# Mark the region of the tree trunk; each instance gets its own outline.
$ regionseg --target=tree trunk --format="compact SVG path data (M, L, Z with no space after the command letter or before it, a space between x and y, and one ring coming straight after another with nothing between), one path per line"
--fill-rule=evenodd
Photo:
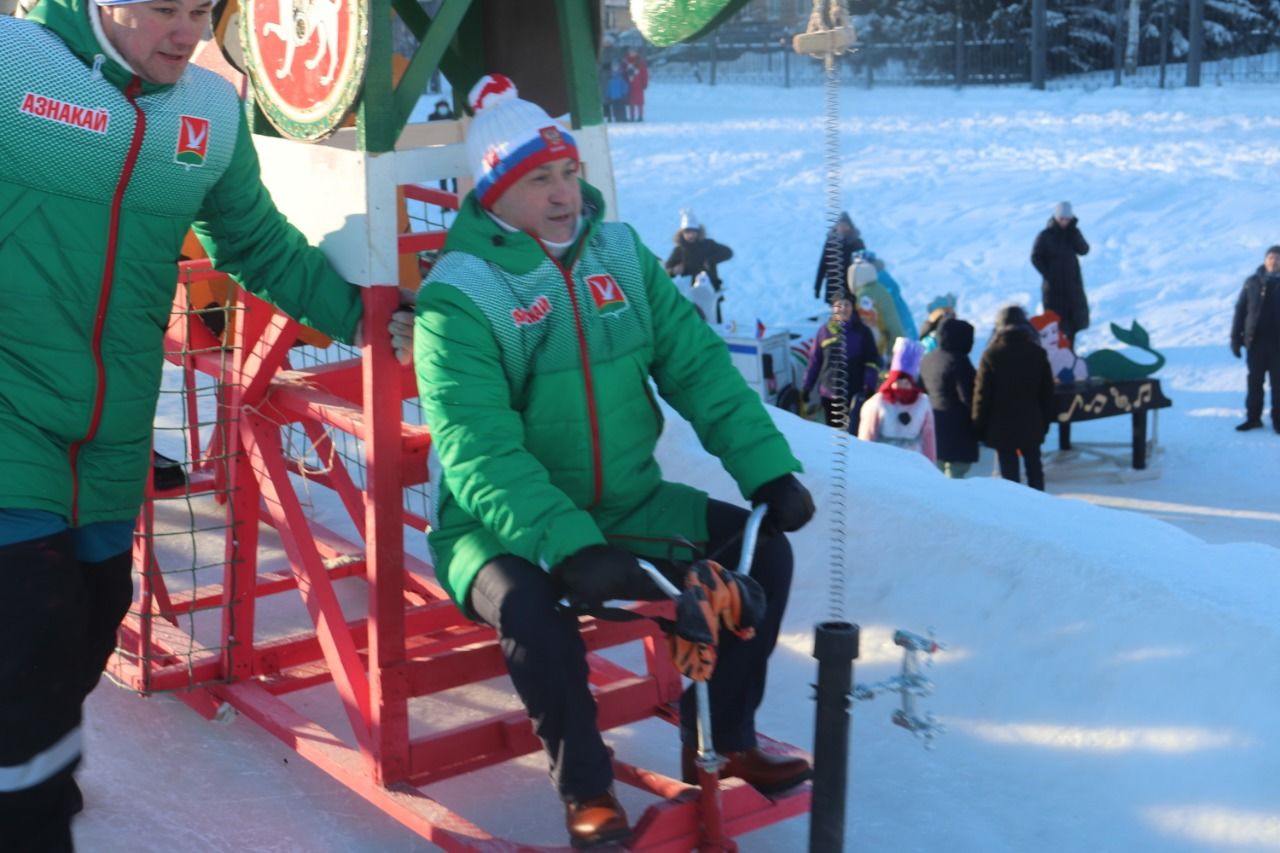
M1128 33L1125 58L1125 72L1131 75L1136 73L1138 64L1138 51L1140 40L1140 14L1141 0L1130 0L1129 7Z

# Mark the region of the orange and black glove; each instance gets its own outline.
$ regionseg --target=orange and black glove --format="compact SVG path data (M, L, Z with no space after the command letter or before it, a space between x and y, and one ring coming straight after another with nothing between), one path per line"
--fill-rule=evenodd
M764 614L765 598L762 588L752 578L727 570L715 562L703 560L692 564L686 573L684 593L676 600L675 631L670 637L673 662L683 674L696 681L707 681L714 669L721 626L743 639L750 639Z

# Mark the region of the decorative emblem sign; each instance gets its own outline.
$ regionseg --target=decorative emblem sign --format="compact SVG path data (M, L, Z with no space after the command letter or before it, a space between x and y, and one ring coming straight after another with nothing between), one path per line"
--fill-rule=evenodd
M366 71L368 34L368 0L241 0L240 42L257 103L270 122L286 137L307 141L321 140L339 127L356 102Z

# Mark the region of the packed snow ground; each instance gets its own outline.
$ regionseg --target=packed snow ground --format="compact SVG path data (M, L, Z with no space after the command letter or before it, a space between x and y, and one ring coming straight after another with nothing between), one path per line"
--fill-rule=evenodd
M1014 300L1034 309L1039 287L1027 255L1054 202L1071 199L1094 251L1082 262L1094 320L1080 349L1114 346L1105 324L1139 318L1169 362L1159 375L1175 407L1159 415L1159 450L1143 478L1089 453L1050 464L1048 496L984 475L948 482L921 458L884 446L848 443L845 616L864 628L856 679L875 682L897 671L893 629L933 630L948 646L931 669L938 695L920 703L948 727L931 752L888 720L895 703L882 697L855 707L847 850L880 851L1243 851L1280 849L1280 747L1277 743L1280 619L1280 437L1268 430L1239 435L1230 428L1243 417L1244 368L1226 350L1231 309L1241 281L1280 237L1274 212L1280 133L1273 86L1194 91L844 90L841 120L844 200L870 247L887 260L918 317L933 296L952 290L984 342L996 308ZM649 90L648 122L610 128L621 213L664 256L681 207L690 207L737 256L721 268L738 324L781 325L817 311L811 287L824 228L821 90L656 85ZM427 848L420 840L243 719L225 727L207 723L171 697L146 699L104 684L88 702L87 759L80 777L88 805L75 830L85 851L407 851ZM778 412L821 510L794 540L799 572L759 727L776 738L811 746L812 625L829 617L831 459L838 442L826 428ZM560 814L539 755L429 790L491 831L531 843L563 844ZM735 489L679 420L670 417L660 453L666 469L731 500ZM634 727L609 734L622 756L674 774L676 745L666 728ZM798 819L739 839L745 851L805 850L808 822ZM1076 442L1128 440L1125 418L1076 426ZM471 705L511 705L500 680L468 694Z

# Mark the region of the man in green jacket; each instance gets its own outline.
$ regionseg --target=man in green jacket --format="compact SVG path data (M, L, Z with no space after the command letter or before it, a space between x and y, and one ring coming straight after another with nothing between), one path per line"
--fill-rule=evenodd
M175 263L185 234L192 226L217 267L294 317L342 340L352 341L362 317L361 297L275 208L261 181L241 102L228 82L187 63L208 24L211 0L44 0L23 20L0 16L0 353L0 743L0 847L44 851L71 849L70 817L81 805L72 774L79 760L82 702L101 674L132 596L130 537L150 470L151 433L163 362L162 341L177 280Z
M663 422L652 388L691 422L703 446L720 459L746 498L769 506L766 534L750 570L766 594L769 606L753 640L723 636L710 686L713 743L730 761L725 771L769 792L783 790L809 777L804 759L770 756L757 748L754 720L790 585L793 558L783 532L801 528L813 514L813 500L793 474L801 469L761 402L732 366L724 343L701 321L630 226L604 223L602 196L581 178L574 139L499 74L479 81L469 97L476 116L468 131L467 154L476 182L450 231L443 254L418 295L415 357L420 397L433 435L431 548L437 574L463 611L497 628L511 678L545 747L573 846L583 849L627 836L627 819L613 794L611 760L599 732L575 613L560 600L589 607L647 589L635 555L661 562L681 540L727 565L736 565L746 509L714 500L691 486L665 481L653 455ZM685 778L693 782L694 718L690 694L682 705Z

